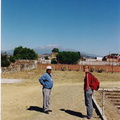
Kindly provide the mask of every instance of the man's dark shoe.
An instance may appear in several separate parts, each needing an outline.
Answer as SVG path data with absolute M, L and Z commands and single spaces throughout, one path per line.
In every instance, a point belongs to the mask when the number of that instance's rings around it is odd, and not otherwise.
M 49 114 L 49 112 L 48 111 L 44 111 L 45 114 Z
M 52 110 L 48 110 L 48 112 L 52 112 Z

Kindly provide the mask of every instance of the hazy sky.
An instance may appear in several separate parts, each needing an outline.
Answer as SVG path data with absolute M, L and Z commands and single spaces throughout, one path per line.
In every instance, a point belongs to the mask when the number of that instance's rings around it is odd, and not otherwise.
M 101 55 L 105 55 L 109 53 L 109 52 L 114 53 L 120 53 L 120 0 L 2 0 L 2 10 L 1 8 L 2 14 L 2 50 L 9 50 L 19 46 L 27 47 L 32 48 L 41 47 L 49 45 L 60 46 L 64 48 L 68 48 L 78 50 L 84 52 L 96 54 Z

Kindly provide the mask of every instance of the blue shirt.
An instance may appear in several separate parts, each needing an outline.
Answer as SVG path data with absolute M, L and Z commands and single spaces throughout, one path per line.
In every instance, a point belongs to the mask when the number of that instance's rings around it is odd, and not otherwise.
M 42 76 L 42 77 L 39 78 L 39 82 L 40 82 L 42 86 L 43 84 L 43 88 L 46 88 L 51 89 L 53 86 L 53 80 L 50 74 L 46 73 L 45 72 Z

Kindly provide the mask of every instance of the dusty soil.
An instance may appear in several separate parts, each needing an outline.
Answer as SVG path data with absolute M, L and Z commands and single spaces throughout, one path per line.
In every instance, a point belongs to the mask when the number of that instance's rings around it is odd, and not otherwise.
M 84 118 L 82 118 L 86 113 L 84 103 L 83 91 L 82 90 L 82 85 L 78 84 L 73 85 L 69 84 L 55 85 L 52 92 L 51 101 L 51 108 L 53 111 L 51 114 L 47 115 L 41 112 L 42 104 L 42 100 L 41 87 L 38 85 L 28 86 L 24 85 L 17 85 L 17 83 L 14 87 L 14 85 L 2 85 L 2 120 L 57 120 L 55 119 L 62 120 L 79 120 Z M 94 111 L 93 120 L 100 120 Z
M 42 99 L 41 86 L 38 81 L 38 79 L 44 72 L 45 71 L 36 70 L 32 70 L 34 71 L 30 71 L 14 73 L 2 74 L 2 78 L 3 78 L 24 79 L 22 84 L 20 83 L 2 84 L 2 113 L 2 120 L 81 120 L 83 119 L 83 115 L 86 115 L 86 110 L 84 105 L 83 86 L 83 82 L 84 74 L 83 72 L 73 71 L 53 71 L 54 85 L 52 92 L 51 99 L 51 109 L 54 111 L 48 115 L 44 114 L 41 109 L 42 107 Z M 101 82 L 101 86 L 120 86 L 120 73 L 112 74 L 106 73 L 100 74 L 94 73 L 96 77 L 98 77 L 99 78 Z M 93 117 L 92 120 L 100 120 L 100 119 L 94 111 Z M 107 75 L 109 79 L 108 81 L 107 79 Z M 111 118 L 111 115 L 107 117 Z M 103 81 L 106 80 L 106 82 Z

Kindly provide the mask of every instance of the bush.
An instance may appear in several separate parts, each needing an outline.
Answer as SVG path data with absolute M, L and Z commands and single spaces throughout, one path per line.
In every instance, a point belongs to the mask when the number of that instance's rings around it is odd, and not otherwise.
M 101 69 L 97 69 L 98 74 L 99 73 L 101 73 L 105 70 Z
M 13 62 L 14 63 L 16 59 L 15 58 L 14 56 L 10 56 L 9 60 L 10 58 L 10 62 Z
M 107 58 L 104 56 L 102 60 L 103 61 L 107 61 Z
M 49 60 L 48 56 L 43 57 L 46 59 L 44 60 Z
M 56 57 L 57 57 L 57 59 L 58 63 L 63 64 L 74 64 L 78 63 L 78 61 L 80 58 L 81 57 L 80 52 L 68 52 L 70 51 L 66 52 L 68 51 L 62 51 L 64 52 L 59 52 Z
M 10 63 L 9 57 L 6 52 L 5 53 L 1 53 L 1 67 L 7 67 L 11 64 Z
M 2 60 L 1 63 L 1 67 L 6 67 L 10 66 L 10 61 L 6 60 Z
M 92 68 L 90 68 L 90 72 L 93 72 L 95 70 Z
M 54 57 L 51 61 L 51 64 L 57 64 L 57 62 L 55 58 Z
M 61 70 L 64 71 L 66 70 L 66 67 L 61 67 Z

